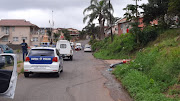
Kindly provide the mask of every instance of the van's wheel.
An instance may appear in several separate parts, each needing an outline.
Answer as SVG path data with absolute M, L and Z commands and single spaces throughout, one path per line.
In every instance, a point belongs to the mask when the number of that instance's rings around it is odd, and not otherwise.
M 29 77 L 29 73 L 25 72 L 24 73 L 24 77 Z
M 72 61 L 73 60 L 73 56 L 70 56 L 70 60 Z

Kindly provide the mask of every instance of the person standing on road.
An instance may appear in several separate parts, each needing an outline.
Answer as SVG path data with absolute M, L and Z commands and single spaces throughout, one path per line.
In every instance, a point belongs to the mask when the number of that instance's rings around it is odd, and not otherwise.
M 23 54 L 23 61 L 26 59 L 24 59 L 27 54 L 28 54 L 28 49 L 27 51 L 28 46 L 26 42 L 25 43 L 25 39 L 23 39 L 23 43 L 21 43 L 22 50 Z

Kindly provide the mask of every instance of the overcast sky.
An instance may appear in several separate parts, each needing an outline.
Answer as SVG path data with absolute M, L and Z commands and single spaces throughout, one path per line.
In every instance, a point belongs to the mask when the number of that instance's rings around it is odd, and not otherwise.
M 54 20 L 55 28 L 60 28 L 58 27 L 65 28 L 75 28 L 80 30 L 87 24 L 83 24 L 83 19 L 84 15 L 83 14 L 83 10 L 90 5 L 90 0 L 1 0 L 0 3 L 0 19 L 24 19 L 31 22 L 31 23 L 35 24 L 40 27 L 50 27 L 49 20 Z M 135 1 L 133 0 L 111 0 L 111 2 L 114 8 L 114 16 L 117 17 L 123 17 L 124 12 L 125 13 L 122 9 L 126 7 L 127 4 L 135 4 Z M 146 3 L 149 1 L 147 0 L 143 0 L 138 3 L 139 4 Z M 52 11 L 53 9 L 53 13 L 52 15 Z

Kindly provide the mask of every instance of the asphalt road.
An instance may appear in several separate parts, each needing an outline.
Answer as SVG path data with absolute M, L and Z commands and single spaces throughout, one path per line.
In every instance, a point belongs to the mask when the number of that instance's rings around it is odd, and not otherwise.
M 64 61 L 64 72 L 60 74 L 60 78 L 55 78 L 54 75 L 48 74 L 35 74 L 30 76 L 30 78 L 26 78 L 22 75 L 19 76 L 18 80 L 15 94 L 15 98 L 13 100 L 4 98 L 0 98 L 0 101 L 113 101 L 110 95 L 110 93 L 108 89 L 103 84 L 107 81 L 105 77 L 103 77 L 97 67 L 99 67 L 103 66 L 103 62 L 94 58 L 91 53 L 86 53 L 82 51 L 75 52 L 74 50 L 74 57 L 73 61 Z M 88 41 L 84 41 L 83 44 L 84 44 Z

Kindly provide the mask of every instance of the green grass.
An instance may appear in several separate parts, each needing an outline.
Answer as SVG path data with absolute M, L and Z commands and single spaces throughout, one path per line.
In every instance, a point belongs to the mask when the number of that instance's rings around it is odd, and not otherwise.
M 96 41 L 92 46 L 92 49 L 97 52 L 94 53 L 94 55 L 95 57 L 101 59 L 120 59 L 129 58 L 134 55 L 133 51 L 135 48 L 136 47 L 135 38 L 132 34 L 128 33 L 126 34 L 124 34 L 120 36 L 114 36 L 114 41 L 111 43 L 110 37 L 105 39 L 105 40 L 100 41 Z
M 17 74 L 20 75 L 22 73 L 24 73 L 24 68 L 22 68 L 20 72 Z
M 174 30 L 173 28 L 173 30 L 169 30 L 164 33 L 163 33 L 153 42 L 149 43 L 147 47 L 143 49 L 139 52 L 137 52 L 136 59 L 132 62 L 129 64 L 122 65 L 117 67 L 113 72 L 113 73 L 122 83 L 129 92 L 132 97 L 136 101 L 180 101 L 180 98 L 177 97 L 173 98 L 169 98 L 165 96 L 165 92 L 168 92 L 168 88 L 172 86 L 178 84 L 179 86 L 180 82 L 180 49 L 179 44 L 180 46 L 180 41 L 176 39 L 179 37 L 179 29 Z M 174 94 L 179 94 L 180 90 L 171 90 L 170 89 L 169 94 L 173 95 Z

